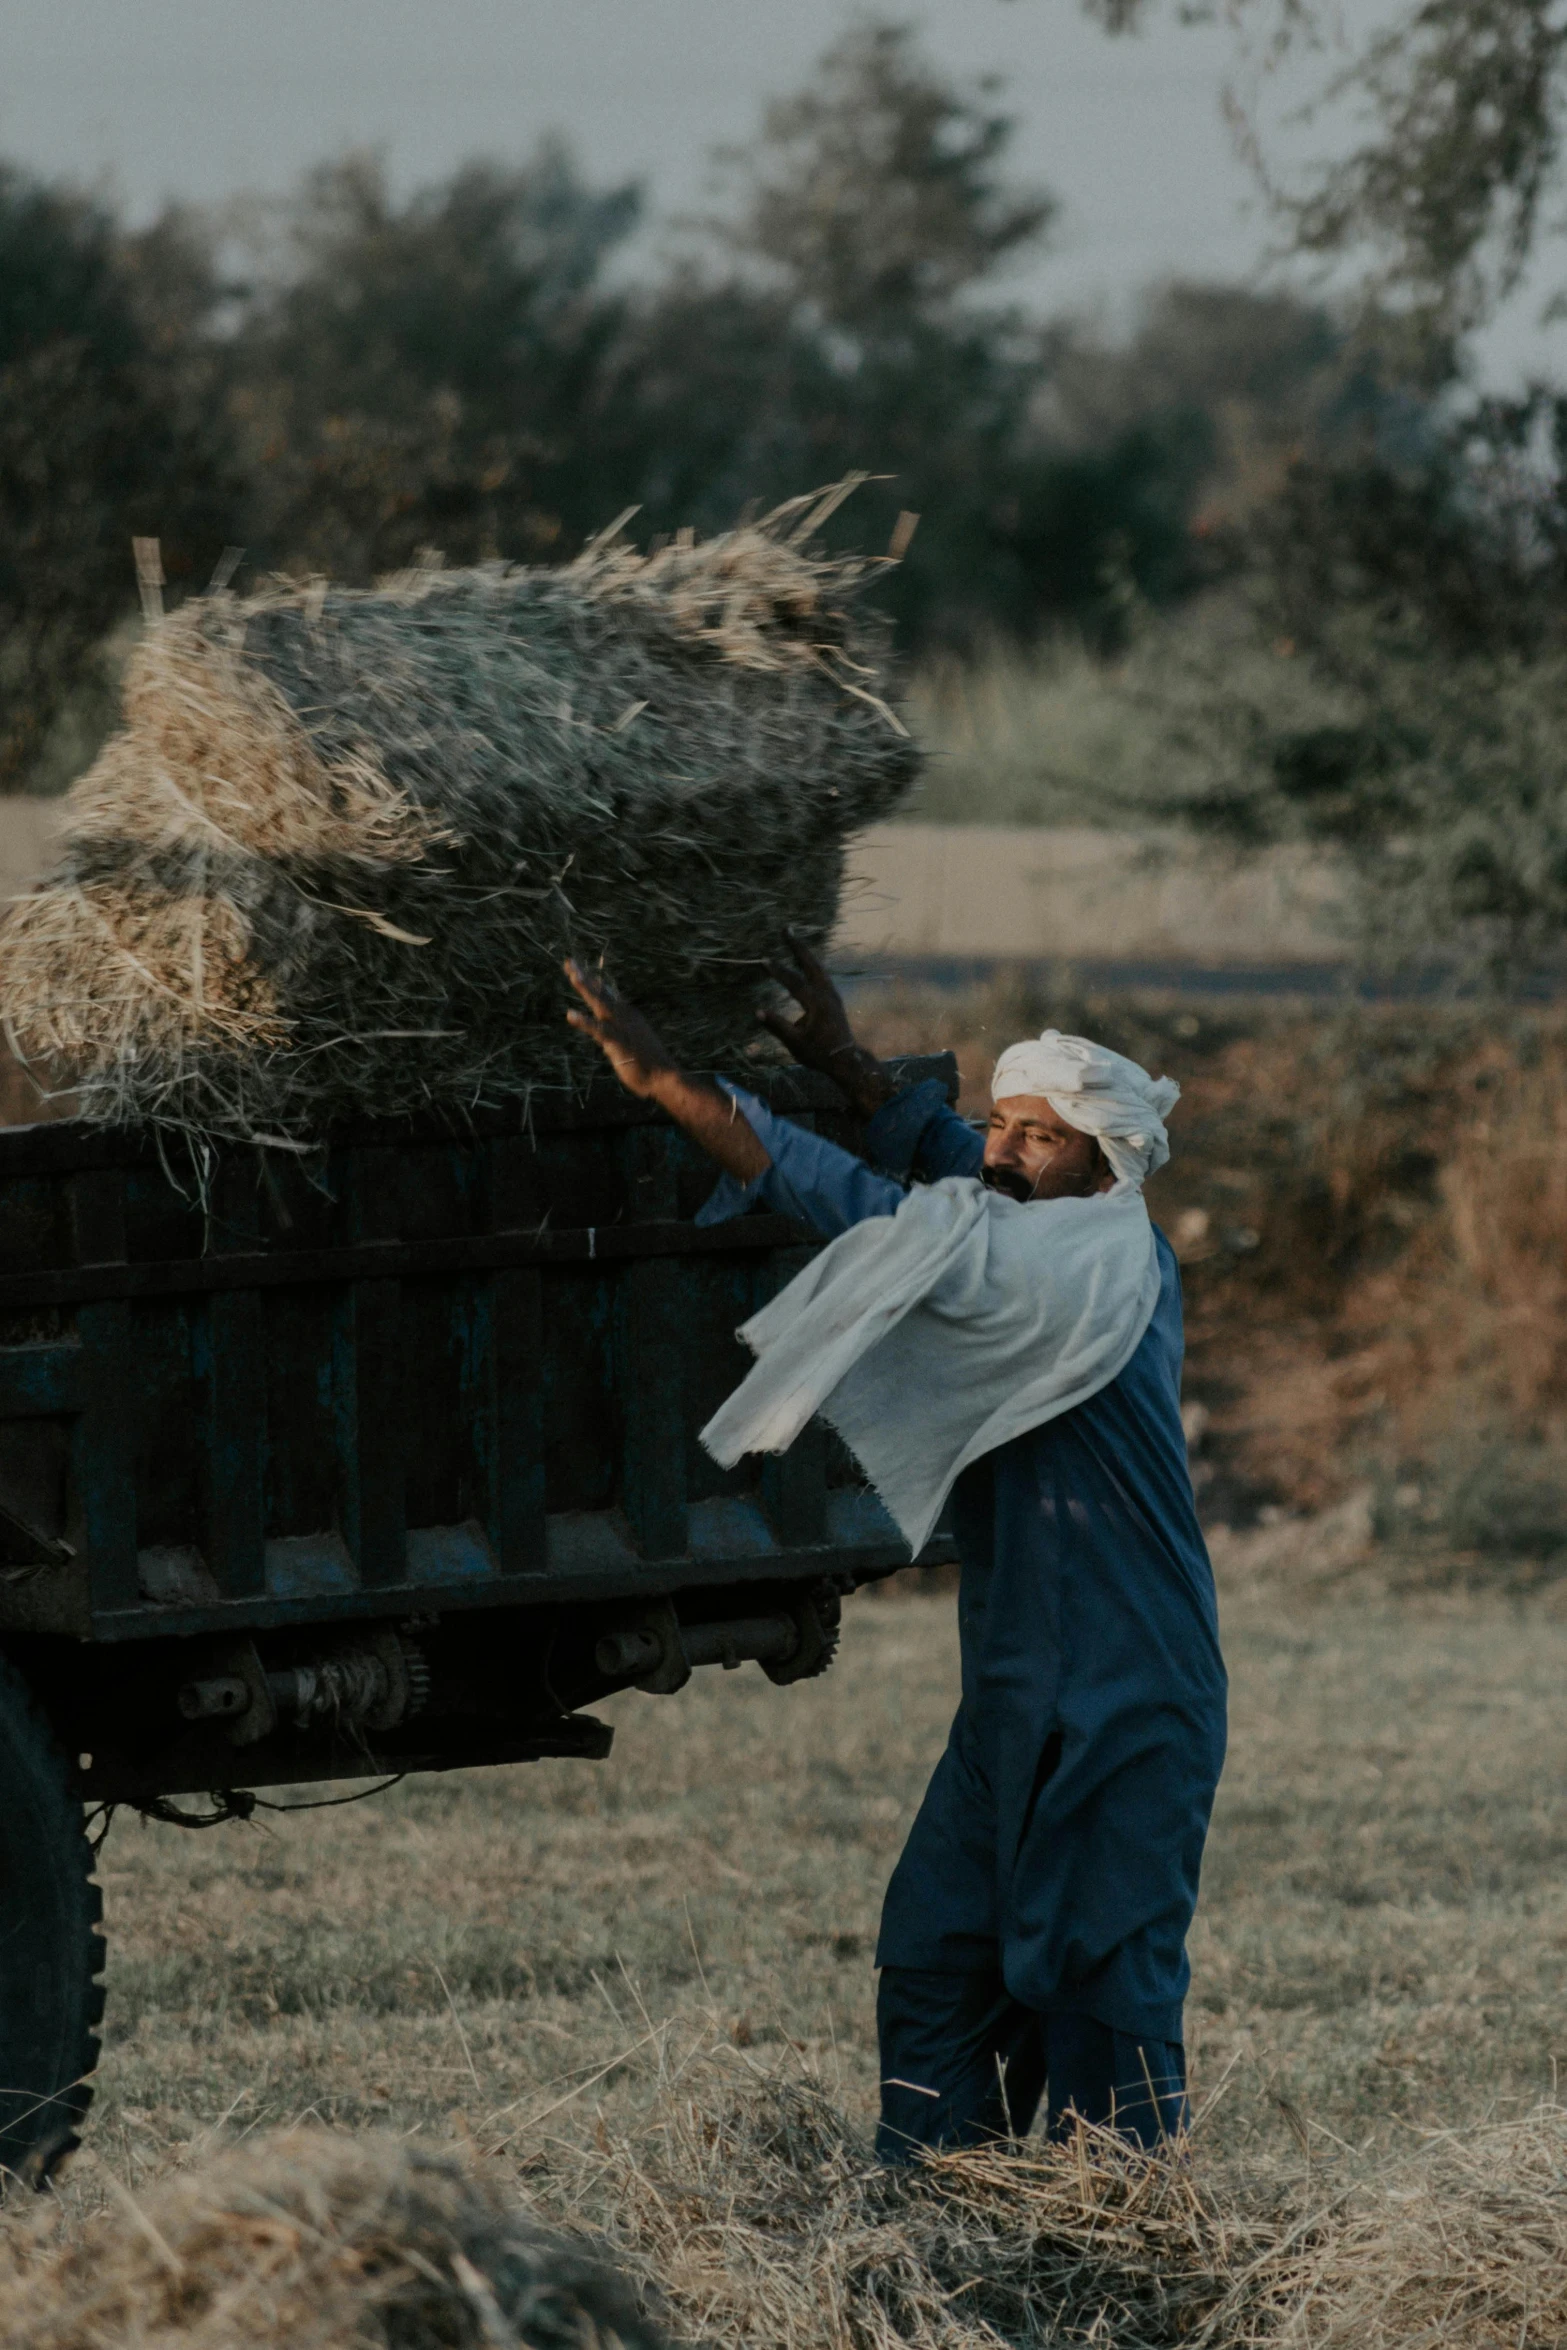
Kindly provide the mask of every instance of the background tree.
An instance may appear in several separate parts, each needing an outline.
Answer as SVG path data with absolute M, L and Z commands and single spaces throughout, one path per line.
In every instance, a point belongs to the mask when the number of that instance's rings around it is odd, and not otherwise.
M 1214 440 L 1213 470 L 1204 488 L 1209 521 L 1234 521 L 1276 499 L 1290 466 L 1303 452 L 1358 451 L 1369 437 L 1382 447 L 1422 448 L 1427 404 L 1387 385 L 1385 364 L 1367 320 L 1356 331 L 1328 305 L 1280 288 L 1267 290 L 1178 280 L 1156 287 L 1145 299 L 1130 337 L 1111 345 L 1076 335 L 1061 353 L 1048 391 L 1052 431 L 1076 445 L 1092 445 L 1162 414 L 1192 413 L 1208 420 Z
M 1562 128 L 1567 96 L 1567 20 L 1553 0 L 1400 0 L 1353 46 L 1332 0 L 1232 0 L 1228 13 L 1240 43 L 1232 110 L 1297 249 L 1308 254 L 1362 259 L 1378 298 L 1403 312 L 1442 352 L 1484 320 L 1517 286 L 1542 237 L 1560 233 L 1563 184 Z M 1303 111 L 1318 123 L 1346 113 L 1358 128 L 1349 152 L 1286 177 L 1257 139 L 1256 113 L 1270 74 L 1301 58 L 1314 81 Z M 1163 0 L 1083 0 L 1112 34 L 1134 32 Z M 1185 21 L 1199 21 L 1217 10 L 1182 8 Z
M 1562 397 L 1538 387 L 1513 400 L 1475 399 L 1463 386 L 1465 339 L 1513 291 L 1557 224 L 1562 106 L 1567 92 L 1567 18 L 1543 0 L 1406 0 L 1349 54 L 1336 45 L 1336 19 L 1316 0 L 1241 0 L 1233 15 L 1255 67 L 1309 52 L 1317 70 L 1316 120 L 1347 109 L 1358 124 L 1352 151 L 1289 181 L 1245 122 L 1258 167 L 1298 253 L 1362 264 L 1355 349 L 1374 389 L 1349 437 L 1318 434 L 1247 522 L 1244 595 L 1220 644 L 1150 652 L 1141 692 L 1160 711 L 1164 741 L 1188 779 L 1171 795 L 1151 776 L 1145 799 L 1234 844 L 1306 841 L 1343 864 L 1368 946 L 1505 986 L 1558 956 L 1567 937 L 1567 416 Z M 1114 32 L 1135 28 L 1153 0 L 1086 0 Z
M 1055 447 L 1039 407 L 1064 335 L 992 297 L 992 280 L 1048 232 L 1056 206 L 1044 191 L 1012 186 L 1005 171 L 1012 126 L 988 81 L 957 88 L 925 61 L 908 28 L 870 23 L 829 49 L 807 88 L 766 108 L 755 142 L 720 153 L 720 207 L 705 221 L 706 248 L 638 310 L 620 353 L 614 412 L 626 461 L 618 477 L 661 527 L 692 518 L 715 523 L 748 496 L 771 498 L 854 469 L 881 476 L 842 518 L 843 531 L 869 537 L 907 508 L 921 513 L 920 533 L 885 594 L 906 644 L 970 644 L 989 632 L 1025 633 L 1064 617 L 1098 629 L 1114 613 L 1123 573 L 1148 594 L 1177 593 L 1200 574 L 1188 526 L 1212 443 L 1199 417 L 1139 419 L 1090 447 Z
M 376 159 L 355 156 L 313 172 L 286 214 L 282 269 L 257 283 L 234 357 L 234 411 L 243 431 L 253 486 L 251 543 L 255 559 L 362 581 L 407 562 L 419 546 L 438 546 L 451 561 L 547 556 L 605 519 L 605 499 L 581 425 L 625 304 L 599 283 L 605 259 L 637 219 L 635 188 L 586 189 L 563 146 L 550 142 L 519 170 L 477 162 L 398 207 Z
M 239 492 L 234 456 L 200 329 L 220 297 L 207 252 L 192 223 L 173 216 L 139 238 L 123 238 L 105 209 L 0 167 L 0 789 L 14 788 L 39 758 L 56 714 L 132 593 L 131 534 L 161 535 L 166 569 L 176 589 L 206 576 L 223 547 Z
M 966 90 L 950 87 L 920 56 L 909 27 L 875 22 L 854 30 L 824 55 L 811 85 L 766 107 L 758 139 L 749 146 L 718 151 L 738 201 L 713 224 L 730 253 L 755 259 L 794 304 L 862 350 L 903 342 L 921 326 L 949 327 L 955 311 L 1013 255 L 1036 242 L 1055 216 L 1056 201 L 1043 191 L 1011 189 L 1003 174 L 1013 121 L 994 109 L 995 81 L 987 77 Z
M 1064 626 L 1113 647 L 1137 601 L 1167 607 L 1235 566 L 1229 528 L 1283 473 L 1282 449 L 1329 442 L 1360 400 L 1343 330 L 1320 306 L 1211 288 L 1169 289 L 1128 346 L 1114 351 L 1004 299 L 1003 270 L 1050 232 L 1052 199 L 1009 176 L 1010 123 L 991 83 L 952 84 L 901 27 L 863 23 L 829 51 L 802 90 L 767 108 L 754 143 L 722 157 L 713 215 L 689 231 L 684 256 L 630 279 L 612 266 L 639 213 L 635 188 L 588 186 L 558 143 L 515 168 L 475 161 L 438 185 L 397 197 L 375 159 L 351 156 L 313 172 L 292 201 L 252 217 L 244 281 L 213 259 L 236 250 L 235 224 L 175 215 L 128 238 L 100 207 L 11 178 L 0 183 L 0 592 L 7 601 L 4 777 L 29 773 L 63 699 L 80 718 L 93 649 L 133 597 L 128 537 L 160 536 L 174 595 L 202 582 L 225 542 L 247 550 L 242 583 L 272 569 L 367 581 L 433 546 L 452 561 L 563 559 L 625 506 L 640 506 L 639 530 L 724 527 L 736 514 L 857 470 L 878 477 L 833 525 L 846 539 L 883 544 L 904 508 L 923 517 L 909 554 L 882 589 L 905 648 L 959 650 Z

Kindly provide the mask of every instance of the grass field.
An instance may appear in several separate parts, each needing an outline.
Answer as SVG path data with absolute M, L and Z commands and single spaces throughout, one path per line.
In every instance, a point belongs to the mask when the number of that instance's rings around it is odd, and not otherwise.
M 192 2350 L 346 2350 L 350 2342 L 512 2350 L 513 2337 L 474 2303 L 458 2245 L 418 2222 L 417 2150 L 456 2152 L 462 2177 L 607 2244 L 677 2340 L 741 2350 L 1046 2350 L 1065 2345 L 1527 2350 L 1567 2335 L 1567 2114 L 1556 2096 L 1567 1967 L 1567 1584 L 1527 1592 L 1389 1589 L 1347 1519 L 1221 1537 L 1217 1552 L 1233 1690 L 1233 1737 L 1194 1938 L 1188 2033 L 1200 2125 L 1190 2160 L 1140 2171 L 1087 2145 L 1025 2163 L 966 2157 L 900 2184 L 867 2163 L 875 2090 L 871 1955 L 881 1888 L 943 1737 L 956 1683 L 952 1591 L 910 1587 L 857 1600 L 831 1674 L 782 1692 L 753 1670 L 702 1673 L 677 1699 L 620 1698 L 612 1759 L 408 1782 L 375 1801 L 196 1834 L 120 1819 L 101 1856 L 111 1954 L 107 2040 L 96 2111 L 52 2212 L 0 2215 L 0 2345 L 15 2350 L 188 2339 Z M 421 2329 L 370 2310 L 408 2295 L 429 2304 Z
M 102 1855 L 111 1957 L 108 2036 L 91 2142 L 129 2183 L 161 2169 L 210 2129 L 317 2118 L 458 2136 L 536 2162 L 556 2143 L 631 2124 L 653 2081 L 650 2032 L 678 2017 L 732 2045 L 737 2067 L 794 2049 L 861 2123 L 874 2104 L 871 1954 L 881 1890 L 945 1731 L 956 1683 L 952 1595 L 916 1592 L 855 1602 L 838 1665 L 822 1681 L 778 1692 L 756 1671 L 702 1673 L 678 1699 L 621 1698 L 612 1760 L 414 1781 L 373 1802 L 195 1836 L 122 1818 Z M 1363 1579 L 1318 1587 L 1300 1545 L 1270 1566 L 1248 1567 L 1258 1542 L 1224 1548 L 1234 1734 L 1195 1933 L 1189 2032 L 1198 2100 L 1224 2088 L 1205 2129 L 1223 2156 L 1289 2155 L 1303 2126 L 1317 2163 L 1386 2155 L 1418 2129 L 1517 2113 L 1551 2091 L 1567 2042 L 1567 1718 L 1567 1603 L 1554 1588 L 1526 1599 L 1384 1594 Z

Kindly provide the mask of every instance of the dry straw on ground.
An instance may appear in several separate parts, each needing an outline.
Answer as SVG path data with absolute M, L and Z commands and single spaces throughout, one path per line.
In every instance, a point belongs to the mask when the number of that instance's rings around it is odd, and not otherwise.
M 142 2200 L 119 2188 L 80 2236 L 59 2251 L 11 2236 L 7 2275 L 0 2269 L 0 2342 L 6 2350 L 105 2350 L 108 2345 L 182 2345 L 194 2350 L 504 2350 L 659 2350 L 660 2331 L 639 2313 L 633 2292 L 609 2268 L 523 2215 L 465 2163 L 385 2137 L 352 2140 L 317 2130 L 283 2134 L 165 2181 Z
M 725 2095 L 701 2064 L 671 2080 L 649 2126 L 635 2139 L 610 2139 L 579 2155 L 575 2192 L 623 2265 L 664 2299 L 681 2338 L 741 2350 L 956 2350 L 1094 2342 L 1135 2350 L 1208 2342 L 1229 2349 L 1277 2338 L 1279 2320 L 1304 2292 L 1308 2271 L 1297 2227 L 1275 2202 L 1216 2196 L 1187 2154 L 1146 2156 L 1105 2132 L 1083 2127 L 1068 2146 L 977 2147 L 886 2170 L 816 2082 L 778 2069 L 751 2088 Z M 564 2177 L 548 2200 L 571 2207 Z
M 137 2194 L 109 2184 L 97 2214 L 53 2242 L 48 2227 L 13 2217 L 0 2241 L 0 2350 L 97 2350 L 110 2344 L 193 2350 L 655 2350 L 666 2339 L 730 2350 L 1051 2350 L 1081 2343 L 1122 2350 L 1519 2350 L 1567 2335 L 1567 2114 L 1549 2106 L 1514 2124 L 1429 2139 L 1401 2162 L 1340 2185 L 1332 2163 L 1244 2176 L 1210 2161 L 1200 2140 L 1148 2157 L 1086 2127 L 1068 2144 L 964 2150 L 887 2172 L 813 2079 L 777 2068 L 737 2090 L 720 2082 L 715 2047 L 676 2058 L 660 2033 L 661 2094 L 636 2134 L 565 2146 L 533 2130 L 515 2172 L 516 2118 L 482 2166 L 394 2139 L 299 2130 L 239 2147 Z
M 1406 2157 L 1340 2183 L 1342 2148 L 1315 2132 L 1301 2168 L 1246 2174 L 1209 2158 L 1201 2132 L 1175 2156 L 1144 2156 L 1089 2128 L 1065 2145 L 953 2152 L 901 2174 L 882 2171 L 817 2086 L 780 2075 L 726 2099 L 699 2075 L 670 2085 L 651 2129 L 578 2157 L 586 2208 L 627 2270 L 657 2284 L 680 2336 L 737 2350 L 990 2350 L 1093 2343 L 1112 2350 L 1257 2350 L 1265 2343 L 1323 2350 L 1539 2350 L 1567 2339 L 1567 2111 L 1550 2105 L 1517 2122 L 1416 2140 Z
M 815 535 L 850 483 L 699 545 L 688 536 L 643 555 L 612 531 L 564 570 L 415 571 L 370 592 L 278 588 L 244 604 L 221 594 L 189 605 L 151 630 L 128 669 L 124 727 L 73 793 L 63 863 L 0 929 L 0 1003 L 22 1057 L 53 1068 L 91 1117 L 155 1120 L 198 1132 L 298 1140 L 335 1116 L 491 1101 L 574 1079 L 590 1064 L 563 1029 L 562 956 L 604 957 L 686 1058 L 711 1063 L 744 1048 L 783 927 L 820 942 L 836 919 L 846 838 L 891 808 L 912 781 L 915 754 L 875 675 L 880 638 L 852 601 L 877 564 L 821 553 Z

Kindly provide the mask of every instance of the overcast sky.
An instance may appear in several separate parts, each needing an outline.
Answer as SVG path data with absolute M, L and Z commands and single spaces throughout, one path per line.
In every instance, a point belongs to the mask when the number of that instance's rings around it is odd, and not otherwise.
M 209 199 L 284 188 L 309 164 L 353 144 L 380 147 L 400 188 L 441 176 L 472 154 L 515 160 L 551 129 L 566 134 L 593 179 L 642 178 L 656 217 L 700 200 L 709 147 L 747 135 L 766 97 L 799 84 L 824 46 L 856 15 L 848 0 L 715 0 L 0 0 L 0 154 L 45 174 L 98 183 L 143 218 L 168 198 Z M 1056 191 L 1063 205 L 1052 247 L 1016 280 L 1016 290 L 1049 309 L 1096 307 L 1120 320 L 1140 289 L 1163 275 L 1254 278 L 1263 261 L 1268 230 L 1219 116 L 1228 36 L 1167 21 L 1136 40 L 1108 41 L 1070 0 L 930 0 L 876 11 L 917 21 L 931 53 L 958 72 L 998 72 L 1019 123 L 1015 167 Z M 1542 365 L 1567 375 L 1567 333 L 1540 333 L 1525 302 L 1489 337 L 1485 370 L 1496 381 Z M 1374 0 L 1345 0 L 1352 19 Z

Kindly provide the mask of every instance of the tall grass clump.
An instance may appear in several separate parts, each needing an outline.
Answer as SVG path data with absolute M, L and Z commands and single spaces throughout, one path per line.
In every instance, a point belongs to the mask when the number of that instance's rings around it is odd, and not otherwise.
M 1144 2155 L 1086 2124 L 1066 2141 L 959 2150 L 889 2173 L 814 2082 L 780 2076 L 725 2095 L 701 2077 L 670 2083 L 649 2124 L 634 2138 L 605 2137 L 576 2173 L 577 2187 L 624 2267 L 658 2292 L 681 2339 L 739 2350 L 1047 2350 L 1088 2343 L 1123 2350 L 1253 2350 L 1272 2344 L 1327 2350 L 1484 2350 L 1561 2340 L 1567 2332 L 1567 2112 L 1546 2104 L 1519 2122 L 1412 2137 L 1404 2154 L 1372 2170 L 1340 2177 L 1326 2136 L 1301 2169 L 1245 2171 L 1211 2161 L 1199 2134 L 1170 2152 Z M 542 2189 L 553 2205 L 565 2178 Z
M 1139 610 L 1127 643 L 1112 656 L 1095 651 L 1079 637 L 1061 633 L 1027 646 L 996 641 L 970 658 L 932 660 L 912 677 L 910 715 L 931 762 L 908 814 L 940 823 L 1093 826 L 1136 833 L 1168 828 L 1199 832 L 1223 855 L 1292 835 L 1283 826 L 1253 827 L 1217 819 L 1257 795 L 1256 761 L 1273 735 L 1292 738 L 1348 718 L 1351 706 L 1282 643 L 1259 642 L 1244 612 L 1228 599 L 1211 595 L 1177 616 L 1157 617 Z
M 973 2350 L 1003 2342 L 1022 2349 L 1101 2340 L 1123 2350 L 1165 2350 L 1198 2340 L 1232 2347 L 1276 2338 L 1278 2320 L 1301 2293 L 1305 2272 L 1291 2220 L 1269 2196 L 1222 2194 L 1186 2154 L 1146 2156 L 1085 2125 L 1066 2146 L 999 2145 L 945 2153 L 897 2171 L 878 2166 L 865 2139 L 812 2077 L 780 2070 L 738 2090 L 723 2084 L 717 2066 L 677 2065 L 637 2136 L 612 2137 L 535 2187 L 547 2206 L 590 2216 L 623 2266 L 666 2303 L 681 2339 L 747 2350 L 895 2350 Z
M 1218 868 L 1280 850 L 1311 859 L 1331 883 L 1342 947 L 1369 969 L 1419 971 L 1501 993 L 1563 961 L 1567 931 L 1567 654 L 1480 643 L 1452 646 L 1406 607 L 1331 597 L 1302 616 L 1257 581 L 1205 596 L 1174 616 L 1135 611 L 1125 646 L 1109 659 L 1070 639 L 932 666 L 917 679 L 912 706 L 933 763 L 913 812 L 936 822 L 1085 825 L 1203 844 Z
M 1029 648 L 997 643 L 971 660 L 936 659 L 917 671 L 910 685 L 909 718 L 931 759 L 908 814 L 931 823 L 1019 825 L 1114 825 L 1120 801 L 1154 758 L 1155 734 L 1125 693 L 1120 676 L 1075 640 L 1060 637 Z

